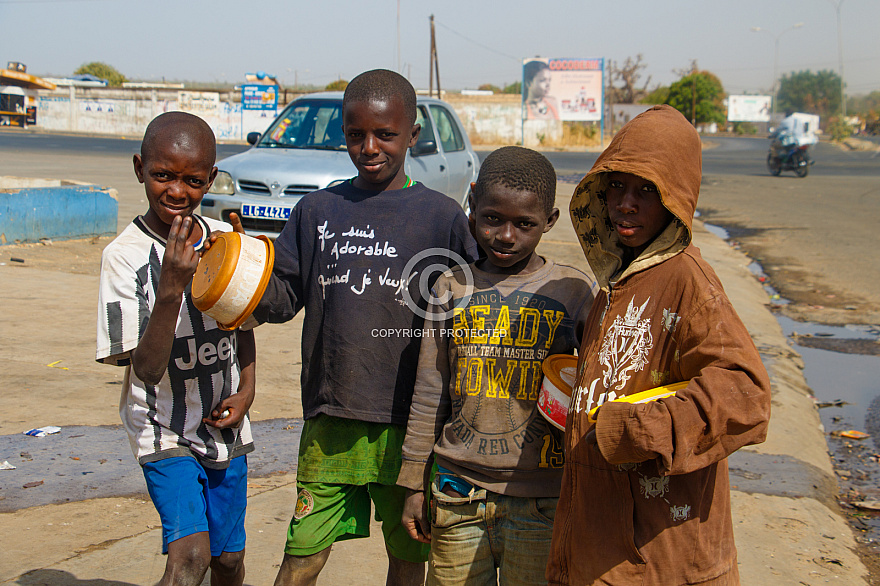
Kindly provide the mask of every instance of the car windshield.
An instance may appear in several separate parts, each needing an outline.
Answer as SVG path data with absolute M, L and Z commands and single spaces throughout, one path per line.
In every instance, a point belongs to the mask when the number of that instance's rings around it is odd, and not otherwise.
M 256 147 L 271 148 L 298 148 L 332 150 L 346 150 L 342 126 L 342 100 L 297 100 L 289 105 L 267 130 L 258 143 Z

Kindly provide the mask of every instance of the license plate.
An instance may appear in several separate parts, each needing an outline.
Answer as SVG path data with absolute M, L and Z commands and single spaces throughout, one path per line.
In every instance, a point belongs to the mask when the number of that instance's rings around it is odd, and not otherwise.
M 268 219 L 287 220 L 291 214 L 292 208 L 288 207 L 264 205 L 255 205 L 243 204 L 241 212 L 243 217 L 250 218 L 261 218 Z

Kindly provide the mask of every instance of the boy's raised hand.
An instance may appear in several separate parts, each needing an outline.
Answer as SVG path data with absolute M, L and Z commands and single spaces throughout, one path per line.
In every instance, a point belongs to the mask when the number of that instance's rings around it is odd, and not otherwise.
M 179 299 L 186 287 L 190 283 L 197 268 L 200 256 L 187 241 L 193 226 L 193 218 L 188 216 L 183 218 L 177 215 L 172 222 L 168 236 L 159 279 L 159 294 L 168 296 L 179 303 Z
M 401 518 L 401 523 L 411 538 L 422 543 L 430 543 L 431 539 L 431 532 L 430 525 L 428 521 L 424 493 L 421 491 L 414 491 L 408 488 Z

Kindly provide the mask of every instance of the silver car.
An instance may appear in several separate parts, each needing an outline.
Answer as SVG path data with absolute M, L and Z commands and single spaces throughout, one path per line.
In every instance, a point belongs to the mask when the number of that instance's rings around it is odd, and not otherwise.
M 201 202 L 202 215 L 227 221 L 231 212 L 238 213 L 248 234 L 277 237 L 291 212 L 302 196 L 313 191 L 337 185 L 357 174 L 347 152 L 342 127 L 342 92 L 328 92 L 303 96 L 288 105 L 262 135 L 253 132 L 247 136 L 252 148 L 218 162 L 219 171 L 211 189 Z M 471 182 L 475 181 L 479 171 L 479 160 L 453 108 L 442 100 L 420 96 L 417 100 L 417 123 L 422 126 L 418 142 L 411 148 L 405 163 L 405 171 L 413 179 L 449 196 L 465 208 Z

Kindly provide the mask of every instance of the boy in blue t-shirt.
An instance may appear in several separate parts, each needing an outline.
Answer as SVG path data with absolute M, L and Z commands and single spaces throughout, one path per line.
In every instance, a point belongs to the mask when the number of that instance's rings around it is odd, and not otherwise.
M 257 322 L 284 322 L 304 310 L 301 383 L 304 420 L 297 471 L 297 500 L 276 585 L 314 584 L 336 541 L 369 536 L 372 500 L 381 523 L 389 559 L 388 582 L 394 584 L 422 584 L 428 547 L 408 537 L 400 522 L 405 490 L 396 486 L 417 361 L 424 303 L 419 300 L 418 283 L 439 255 L 446 266 L 456 256 L 469 263 L 477 252 L 463 212 L 454 200 L 408 178 L 404 166 L 407 150 L 416 143 L 419 133 L 415 91 L 407 80 L 395 72 L 374 69 L 355 77 L 347 87 L 343 101 L 343 133 L 357 176 L 338 185 L 306 195 L 298 203 L 275 245 L 275 267 L 265 293 L 253 314 Z

